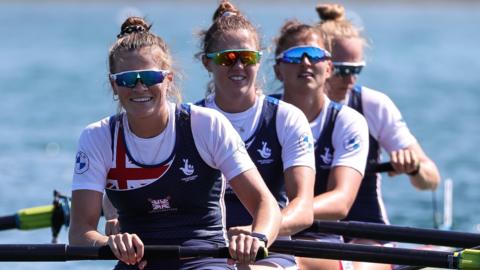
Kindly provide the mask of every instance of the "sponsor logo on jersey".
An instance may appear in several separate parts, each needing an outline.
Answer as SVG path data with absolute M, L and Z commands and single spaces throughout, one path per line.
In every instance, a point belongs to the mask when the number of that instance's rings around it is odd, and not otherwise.
M 148 200 L 151 204 L 152 209 L 150 212 L 150 213 L 154 213 L 172 211 L 176 211 L 177 209 L 171 207 L 171 202 L 170 204 L 171 197 L 169 196 L 165 197 L 167 198 L 155 199 L 151 199 L 149 198 Z
M 361 145 L 361 141 L 359 135 L 354 135 L 353 137 L 349 138 L 344 141 L 344 146 L 345 150 L 350 151 L 348 152 L 354 151 L 359 149 Z
M 329 147 L 325 147 L 324 150 L 324 154 L 320 155 L 320 157 L 325 165 L 330 165 L 332 162 L 333 156 L 330 152 L 330 148 Z
M 257 149 L 257 151 L 262 158 L 262 159 L 257 160 L 258 163 L 263 165 L 272 163 L 275 160 L 271 159 L 270 159 L 272 152 L 270 148 L 267 147 L 268 143 L 264 141 L 262 141 L 262 147 L 261 149 Z
M 195 180 L 198 176 L 199 175 L 193 175 L 195 171 L 194 166 L 190 164 L 188 159 L 183 159 L 184 164 L 182 165 L 184 166 L 179 168 L 183 173 L 186 177 L 181 178 L 181 180 L 187 182 Z
M 78 174 L 82 174 L 88 170 L 89 168 L 89 159 L 87 155 L 84 152 L 80 151 L 79 151 L 76 156 L 75 169 L 75 173 Z
M 301 135 L 298 142 L 302 150 L 306 151 L 308 153 L 313 151 L 314 149 L 314 141 L 312 136 L 307 133 L 305 133 Z

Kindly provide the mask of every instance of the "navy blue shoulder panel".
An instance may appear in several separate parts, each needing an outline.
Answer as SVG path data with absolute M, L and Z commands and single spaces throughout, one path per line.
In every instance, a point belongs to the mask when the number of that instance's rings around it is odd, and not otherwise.
M 201 99 L 203 100 L 200 100 L 194 103 L 194 105 L 200 106 L 202 107 L 206 107 L 206 99 Z
M 333 130 L 335 126 L 336 119 L 340 110 L 343 108 L 342 104 L 338 103 L 332 101 L 329 106 L 326 112 L 327 114 L 323 128 L 319 138 L 315 146 L 316 176 L 314 192 L 315 196 L 326 192 L 328 179 L 331 168 L 331 163 L 333 160 L 334 150 L 332 139 L 333 134 Z
M 362 87 L 361 85 L 355 85 L 352 89 L 350 99 L 348 105 L 350 107 L 354 109 L 363 115 L 362 97 L 361 93 Z

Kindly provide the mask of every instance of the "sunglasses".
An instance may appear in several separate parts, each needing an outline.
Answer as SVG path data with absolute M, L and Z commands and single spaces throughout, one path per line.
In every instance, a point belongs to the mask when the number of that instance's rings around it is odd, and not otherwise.
M 362 70 L 365 65 L 364 61 L 360 62 L 334 62 L 332 63 L 334 67 L 334 75 L 336 75 L 344 77 L 352 75 L 355 76 L 360 74 Z
M 166 70 L 161 70 L 149 69 L 147 70 L 136 70 L 120 72 L 121 73 L 110 74 L 110 78 L 115 81 L 117 85 L 124 87 L 130 88 L 134 88 L 139 80 L 146 86 L 149 87 L 163 82 L 165 78 L 170 72 Z
M 253 50 L 245 49 L 235 49 L 233 50 L 225 50 L 217 52 L 209 53 L 205 54 L 206 58 L 212 59 L 215 64 L 225 66 L 233 66 L 239 59 L 245 65 L 253 65 L 259 63 L 263 52 Z
M 296 64 L 301 64 L 303 57 L 308 57 L 309 61 L 313 63 L 316 63 L 331 57 L 331 54 L 327 51 L 321 48 L 313 46 L 308 46 L 302 45 L 304 46 L 298 46 L 292 47 L 282 52 L 278 55 L 276 57 L 277 62 L 291 63 Z

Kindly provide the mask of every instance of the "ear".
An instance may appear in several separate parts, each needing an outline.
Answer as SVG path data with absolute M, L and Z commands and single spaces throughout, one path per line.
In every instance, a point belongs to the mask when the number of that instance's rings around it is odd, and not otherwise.
M 166 77 L 170 82 L 172 82 L 174 77 L 173 73 L 171 72 L 169 72 Z
M 327 78 L 330 78 L 333 73 L 333 68 L 334 70 L 333 64 L 331 60 L 327 60 L 326 62 L 327 66 L 326 70 Z
M 283 77 L 279 70 L 279 66 L 278 64 L 274 64 L 273 66 L 276 77 L 279 81 L 283 82 Z
M 208 72 L 212 72 L 211 67 L 209 65 L 210 59 L 208 59 L 204 54 L 202 57 L 202 63 L 207 70 Z

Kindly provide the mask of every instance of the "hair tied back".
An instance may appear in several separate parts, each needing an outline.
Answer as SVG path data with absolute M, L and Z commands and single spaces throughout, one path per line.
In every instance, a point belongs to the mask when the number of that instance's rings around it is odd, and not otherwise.
M 120 38 L 124 36 L 132 33 L 147 32 L 148 32 L 151 26 L 145 27 L 146 26 L 135 24 L 137 25 L 130 25 L 122 29 L 121 33 L 117 35 L 117 38 Z

